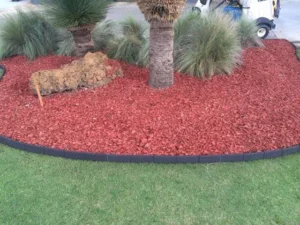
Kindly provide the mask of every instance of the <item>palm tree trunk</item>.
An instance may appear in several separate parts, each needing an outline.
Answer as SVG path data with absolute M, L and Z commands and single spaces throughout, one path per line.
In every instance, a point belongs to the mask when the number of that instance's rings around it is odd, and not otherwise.
M 150 74 L 148 82 L 149 86 L 156 88 L 166 88 L 173 85 L 174 81 L 173 58 L 173 46 L 174 32 L 172 23 L 165 23 L 154 21 L 156 22 L 150 22 L 150 43 L 149 48 L 150 64 L 149 69 L 150 67 Z
M 73 35 L 74 40 L 75 44 L 75 56 L 79 56 L 80 57 L 85 55 L 88 51 L 93 49 L 93 44 L 91 38 L 91 36 L 92 26 L 85 26 L 83 27 L 78 27 L 69 29 L 69 30 Z

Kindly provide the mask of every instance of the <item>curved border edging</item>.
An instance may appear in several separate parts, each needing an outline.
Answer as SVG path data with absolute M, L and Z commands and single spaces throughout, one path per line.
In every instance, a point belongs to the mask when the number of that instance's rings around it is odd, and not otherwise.
M 8 146 L 14 148 L 28 152 L 63 158 L 81 160 L 108 162 L 135 163 L 202 163 L 210 163 L 233 162 L 245 162 L 257 160 L 266 159 L 276 158 L 296 153 L 300 153 L 300 145 L 290 147 L 281 149 L 260 152 L 252 153 L 231 154 L 227 155 L 207 155 L 203 156 L 199 155 L 193 156 L 174 156 L 152 155 L 118 155 L 108 154 L 92 153 L 78 152 L 66 150 L 57 149 L 46 147 L 29 144 L 17 141 L 0 135 L 0 143 Z
M 0 69 L 4 70 L 3 71 L 2 77 L 1 75 L 0 77 L 0 81 L 1 81 L 6 73 L 6 68 L 2 65 L 0 65 Z

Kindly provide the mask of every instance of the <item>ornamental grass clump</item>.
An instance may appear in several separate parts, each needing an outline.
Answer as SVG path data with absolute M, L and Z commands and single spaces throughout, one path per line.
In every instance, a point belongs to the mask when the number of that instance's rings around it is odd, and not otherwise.
M 82 56 L 90 49 L 92 49 L 91 34 L 90 34 L 94 27 L 94 25 L 104 19 L 105 19 L 109 5 L 109 1 L 105 0 L 44 0 L 43 4 L 45 13 L 49 20 L 53 25 L 57 27 L 66 28 L 73 34 L 76 46 L 75 51 L 76 56 Z
M 248 47 L 262 47 L 263 45 L 261 39 L 257 36 L 257 32 L 258 28 L 255 22 L 255 21 L 249 19 L 245 17 L 242 17 L 237 23 L 237 28 L 238 36 L 243 47 L 247 48 Z
M 56 34 L 57 34 L 54 39 L 55 43 L 55 54 L 59 55 L 63 55 L 70 56 L 72 55 L 75 49 L 75 44 L 72 33 L 64 29 L 62 29 L 58 28 L 57 30 L 56 28 Z
M 92 34 L 92 38 L 94 43 L 95 49 L 105 51 L 110 58 L 124 61 L 128 63 L 142 66 L 146 66 L 148 63 L 148 26 L 130 17 L 119 23 L 114 22 L 110 21 L 105 21 L 97 24 Z
M 230 16 L 224 14 L 220 12 L 211 12 L 204 16 L 191 14 L 179 19 L 175 25 L 174 62 L 175 69 L 180 72 L 190 74 L 202 78 L 209 78 L 216 74 L 230 74 L 235 67 L 238 66 L 241 61 L 241 56 L 242 48 L 238 36 L 236 23 L 231 20 Z
M 97 50 L 105 51 L 107 49 L 109 42 L 115 40 L 120 34 L 120 30 L 119 25 L 117 22 L 109 20 L 107 20 L 97 24 L 91 34 L 94 45 L 94 49 Z
M 147 41 L 147 43 L 143 45 L 139 52 L 139 56 L 138 58 L 137 65 L 141 66 L 142 67 L 148 67 L 149 65 L 149 59 L 150 61 L 149 54 L 149 41 Z
M 121 36 L 116 38 L 114 41 L 109 42 L 107 49 L 108 56 L 114 59 L 118 59 L 132 64 L 138 64 L 139 60 L 140 52 L 144 47 L 147 43 L 147 39 L 145 35 L 147 27 L 142 23 L 137 21 L 132 18 L 128 18 L 120 23 Z
M 232 70 L 241 63 L 241 55 L 242 51 L 241 38 L 238 32 L 238 25 L 231 17 L 220 12 L 210 12 L 206 17 L 198 13 L 189 13 L 177 20 L 174 27 L 174 54 L 171 55 L 174 57 L 174 66 L 177 71 L 197 76 L 203 78 L 212 76 L 221 73 L 230 74 Z M 105 21 L 98 24 L 92 34 L 94 44 L 97 50 L 101 50 L 106 52 L 110 58 L 122 60 L 129 63 L 141 66 L 149 66 L 150 62 L 149 51 L 149 28 L 142 23 L 130 18 L 120 23 L 109 21 Z
M 16 55 L 24 55 L 31 60 L 33 60 L 37 57 L 54 53 L 59 53 L 65 55 L 70 55 L 73 50 L 72 45 L 73 41 L 72 38 L 66 40 L 62 38 L 63 33 L 65 35 L 66 31 L 59 31 L 52 27 L 44 18 L 41 13 L 33 10 L 24 10 L 18 9 L 17 11 L 3 16 L 3 21 L 1 25 L 0 34 L 0 57 L 1 59 Z M 62 52 L 62 46 L 64 49 Z

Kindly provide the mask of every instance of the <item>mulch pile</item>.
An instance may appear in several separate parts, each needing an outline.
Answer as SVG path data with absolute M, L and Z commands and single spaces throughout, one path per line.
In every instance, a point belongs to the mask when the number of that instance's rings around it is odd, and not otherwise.
M 0 134 L 4 136 L 28 143 L 57 148 L 79 151 L 120 154 L 189 155 L 224 154 L 261 151 L 296 145 L 300 143 L 300 64 L 295 55 L 295 49 L 287 41 L 279 40 L 268 40 L 264 42 L 267 48 L 254 48 L 246 50 L 244 54 L 244 63 L 230 76 L 216 76 L 209 80 L 202 80 L 177 73 L 175 77 L 175 86 L 165 90 L 153 90 L 146 85 L 148 70 L 121 63 L 125 77 L 115 79 L 112 83 L 104 87 L 52 95 L 44 98 L 45 107 L 41 107 L 37 98 L 30 93 L 28 82 L 32 73 L 40 70 L 57 68 L 76 59 L 71 57 L 51 56 L 43 57 L 31 62 L 22 57 L 14 57 L 0 62 L 7 67 L 7 74 L 0 83 Z

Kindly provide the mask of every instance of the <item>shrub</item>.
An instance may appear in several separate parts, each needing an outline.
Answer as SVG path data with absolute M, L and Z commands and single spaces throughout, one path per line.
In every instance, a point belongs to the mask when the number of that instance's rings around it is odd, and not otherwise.
M 86 54 L 92 47 L 91 36 L 91 32 L 95 24 L 105 18 L 107 13 L 108 8 L 110 1 L 104 0 L 44 0 L 43 3 L 45 13 L 50 22 L 56 27 L 67 28 L 72 34 L 74 39 L 75 45 L 74 55 L 78 56 L 82 56 Z
M 92 32 L 92 39 L 94 43 L 94 49 L 96 50 L 100 50 L 104 51 L 107 49 L 109 42 L 114 40 L 115 39 L 116 39 L 120 32 L 119 33 L 119 28 L 117 23 L 113 21 L 108 20 L 97 24 L 95 28 Z
M 3 58 L 8 57 L 14 55 L 26 55 L 28 58 L 33 59 L 38 56 L 47 54 L 53 51 L 53 40 L 55 36 L 55 32 L 53 28 L 46 22 L 38 12 L 33 11 L 27 12 L 19 10 L 18 9 L 16 13 L 6 14 L 4 17 L 4 22 L 2 25 L 0 33 L 0 44 L 1 42 L 0 51 L 0 57 Z
M 137 21 L 132 18 L 128 18 L 119 24 L 109 21 L 103 22 L 97 25 L 95 29 L 92 33 L 92 37 L 94 42 L 95 49 L 106 51 L 107 55 L 111 58 L 121 60 L 129 63 L 138 65 L 145 66 L 147 62 L 148 52 L 148 37 L 148 27 L 143 23 Z
M 118 59 L 132 64 L 138 64 L 141 49 L 146 45 L 147 41 L 145 35 L 147 27 L 142 23 L 138 22 L 132 18 L 129 18 L 121 22 L 120 27 L 121 32 L 122 36 L 116 38 L 116 40 L 109 42 L 108 46 L 107 51 L 108 56 L 114 59 Z
M 204 16 L 194 15 L 188 15 L 179 19 L 175 25 L 175 43 L 174 66 L 177 71 L 193 75 L 201 78 L 210 77 L 215 74 L 222 73 L 230 74 L 235 67 L 240 63 L 241 55 L 241 47 L 237 33 L 237 25 L 231 20 L 230 16 L 224 14 L 220 12 L 211 12 Z M 180 31 L 184 28 L 184 32 Z
M 50 20 L 53 25 L 60 27 L 66 27 L 64 28 L 84 26 L 83 25 L 95 24 L 105 18 L 106 16 L 109 4 L 109 1 L 105 0 L 47 0 L 43 1 L 44 10 L 47 16 Z
M 54 44 L 55 54 L 59 55 L 63 55 L 70 56 L 73 54 L 75 47 L 75 41 L 74 43 L 73 35 L 68 31 L 64 29 L 56 29 L 56 35 L 54 39 Z
M 146 44 L 144 44 L 140 50 L 137 62 L 137 66 L 138 65 L 142 67 L 147 67 L 149 64 L 150 59 L 149 56 L 149 41 L 147 41 Z
M 248 18 L 242 17 L 237 23 L 237 28 L 238 36 L 243 47 L 250 47 L 259 46 L 259 47 L 263 46 L 263 45 L 260 38 L 257 35 L 257 31 L 258 29 L 256 24 L 255 21 L 247 19 Z
M 70 38 L 66 40 L 64 39 L 62 34 L 66 35 L 66 31 L 58 31 L 55 29 L 48 23 L 46 21 L 40 13 L 32 10 L 23 11 L 19 9 L 14 13 L 4 15 L 4 20 L 1 27 L 0 34 L 0 57 L 1 59 L 15 55 L 23 55 L 27 56 L 31 60 L 32 60 L 39 56 L 50 54 L 55 52 L 66 55 L 70 55 L 72 51 L 72 39 Z M 66 45 L 67 42 L 70 45 Z
M 203 78 L 206 76 L 210 78 L 213 74 L 220 73 L 225 73 L 229 74 L 240 62 L 241 58 L 241 50 L 240 38 L 237 32 L 237 23 L 232 20 L 231 17 L 220 12 L 211 12 L 206 16 L 202 16 L 198 13 L 189 13 L 176 21 L 174 28 L 174 66 L 176 70 Z M 130 18 L 119 24 L 111 21 L 106 21 L 98 24 L 92 34 L 95 47 L 98 50 L 106 51 L 110 58 L 119 59 L 136 65 L 145 66 L 149 65 L 149 55 L 148 51 L 149 45 L 149 28 L 141 23 Z
M 201 14 L 196 12 L 191 12 L 184 15 L 184 16 L 177 20 L 174 26 L 174 40 L 175 44 L 178 42 L 179 38 L 185 36 L 183 35 L 188 35 L 190 30 L 190 26 L 196 22 L 201 19 Z
M 182 46 L 183 38 L 184 40 L 185 36 L 191 35 L 190 30 L 192 25 L 198 22 L 201 18 L 201 14 L 196 12 L 190 12 L 192 13 L 188 13 L 179 19 L 178 19 L 174 25 L 174 56 L 176 56 L 180 54 L 185 48 L 185 46 Z

